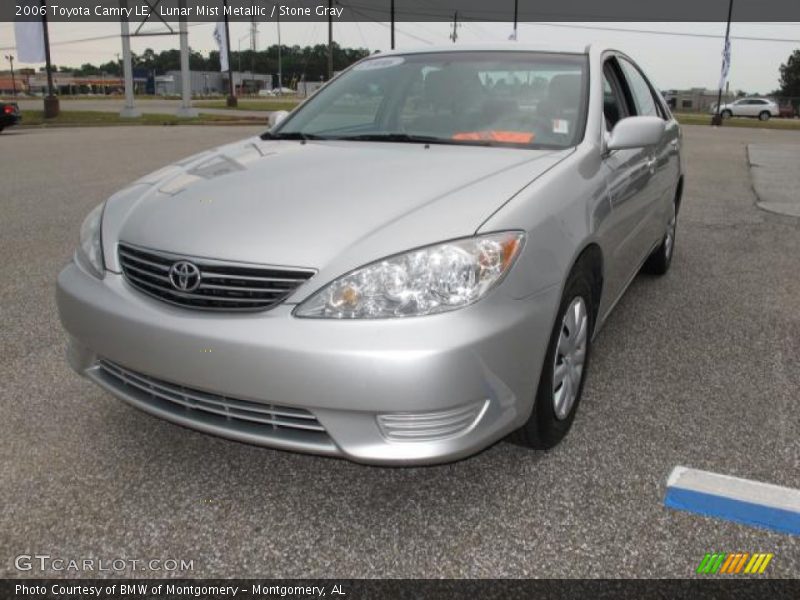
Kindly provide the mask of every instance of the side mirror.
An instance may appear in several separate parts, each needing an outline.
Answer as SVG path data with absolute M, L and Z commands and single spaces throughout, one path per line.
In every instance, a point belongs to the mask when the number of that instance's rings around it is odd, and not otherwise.
M 273 127 L 277 125 L 282 121 L 289 115 L 289 111 L 280 110 L 282 111 L 277 111 L 273 112 L 269 115 L 268 122 L 270 127 Z
M 662 138 L 665 132 L 666 124 L 664 120 L 658 117 L 648 116 L 636 116 L 624 118 L 617 122 L 610 135 L 606 144 L 606 150 L 615 150 L 646 147 L 657 144 Z

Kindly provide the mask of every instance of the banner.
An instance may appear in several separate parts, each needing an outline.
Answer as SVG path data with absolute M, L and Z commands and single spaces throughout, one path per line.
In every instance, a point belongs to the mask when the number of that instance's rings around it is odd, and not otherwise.
M 219 50 L 221 71 L 226 73 L 229 69 L 229 57 L 227 51 L 227 43 L 225 23 L 221 21 L 216 24 L 213 36 Z
M 53 0 L 46 5 L 48 22 L 118 22 L 123 17 L 134 20 L 178 22 L 182 17 L 191 22 L 216 22 L 227 16 L 229 22 L 276 21 L 293 22 L 389 22 L 393 13 L 395 22 L 451 22 L 457 10 L 460 22 L 513 22 L 515 3 L 510 0 L 491 2 L 483 0 L 403 0 L 341 0 L 330 2 L 323 0 L 229 0 L 225 7 L 220 0 L 127 0 L 122 6 L 119 0 Z M 527 0 L 518 4 L 518 22 L 678 22 L 725 22 L 729 4 L 727 0 L 672 0 L 665 2 L 634 0 L 560 0 L 553 2 Z M 800 2 L 796 0 L 736 0 L 735 22 L 800 22 Z M 40 18 L 37 0 L 1 0 L 0 5 L 0 22 L 17 20 L 34 21 Z
M 718 89 L 724 90 L 728 79 L 731 59 L 731 46 L 730 39 L 726 39 L 723 51 L 723 59 L 720 79 Z
M 35 21 L 16 21 L 14 25 L 16 45 L 17 59 L 20 63 L 40 63 L 45 62 L 45 51 L 43 27 L 42 19 Z

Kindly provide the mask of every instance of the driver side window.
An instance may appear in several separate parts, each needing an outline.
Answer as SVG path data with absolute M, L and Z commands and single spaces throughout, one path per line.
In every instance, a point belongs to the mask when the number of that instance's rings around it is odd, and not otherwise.
M 603 112 L 606 129 L 609 133 L 619 120 L 629 115 L 629 111 L 624 98 L 615 70 L 610 60 L 604 64 L 603 97 Z

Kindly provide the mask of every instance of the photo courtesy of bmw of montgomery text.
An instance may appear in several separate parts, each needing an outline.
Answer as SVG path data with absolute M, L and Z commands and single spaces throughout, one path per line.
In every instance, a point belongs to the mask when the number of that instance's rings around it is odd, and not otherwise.
M 268 133 L 191 157 L 132 183 L 92 211 L 81 228 L 79 249 L 58 278 L 58 308 L 69 339 L 68 357 L 73 368 L 124 401 L 174 423 L 241 441 L 380 464 L 440 463 L 470 455 L 507 436 L 536 449 L 556 445 L 570 428 L 581 397 L 594 334 L 641 267 L 660 275 L 670 268 L 683 183 L 680 128 L 657 91 L 629 56 L 605 48 L 541 49 L 516 44 L 387 53 L 355 63 L 290 115 L 277 114 Z

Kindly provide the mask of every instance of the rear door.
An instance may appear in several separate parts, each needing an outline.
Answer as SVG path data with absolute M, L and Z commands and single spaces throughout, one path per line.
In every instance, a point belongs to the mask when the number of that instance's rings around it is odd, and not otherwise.
M 744 116 L 752 117 L 757 116 L 760 108 L 760 101 L 752 99 L 743 101 L 742 113 L 740 113 Z

